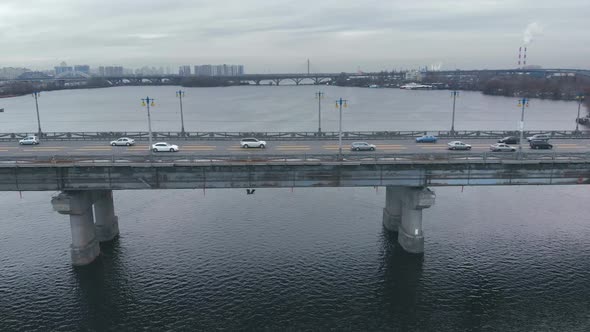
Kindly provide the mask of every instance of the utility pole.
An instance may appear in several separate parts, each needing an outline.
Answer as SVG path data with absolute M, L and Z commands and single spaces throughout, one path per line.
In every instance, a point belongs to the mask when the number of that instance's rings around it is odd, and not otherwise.
M 321 134 L 321 100 L 324 96 L 324 93 L 320 91 L 319 91 L 315 93 L 315 95 L 318 100 L 318 134 Z
M 155 100 L 148 97 L 142 99 L 142 106 L 147 106 L 148 123 L 149 133 L 149 147 L 150 155 L 153 155 L 152 146 L 152 136 L 151 121 L 150 110 L 150 106 L 155 106 L 154 102 Z
M 176 95 L 179 99 L 180 103 L 180 107 L 181 123 L 181 136 L 184 136 L 185 132 L 183 114 L 183 108 L 182 99 L 185 94 L 185 92 L 181 90 L 177 90 L 179 91 L 176 91 Z
M 338 159 L 342 161 L 342 111 L 343 105 L 346 109 L 347 105 L 347 100 L 343 100 L 341 97 L 339 100 L 336 100 L 336 107 L 339 108 L 339 152 Z
M 38 124 L 38 137 L 41 138 L 42 132 L 41 128 L 39 111 L 38 102 L 38 97 L 40 96 L 40 92 L 38 91 L 34 91 L 32 94 L 32 95 L 35 99 L 36 108 L 36 112 Z
M 453 101 L 452 118 L 451 135 L 454 135 L 455 131 L 454 128 L 455 116 L 455 112 L 456 98 L 459 93 L 459 92 L 455 90 L 451 92 L 451 93 L 453 97 Z
M 517 105 L 522 107 L 521 114 L 521 118 L 519 126 L 520 126 L 520 131 L 519 150 L 519 157 L 522 157 L 522 149 L 524 134 L 524 113 L 525 107 L 528 107 L 529 103 L 528 104 L 529 100 L 526 98 L 521 98 L 523 99 L 519 99 L 519 104 Z
M 309 76 L 310 72 L 310 61 L 311 60 L 307 59 L 307 73 Z

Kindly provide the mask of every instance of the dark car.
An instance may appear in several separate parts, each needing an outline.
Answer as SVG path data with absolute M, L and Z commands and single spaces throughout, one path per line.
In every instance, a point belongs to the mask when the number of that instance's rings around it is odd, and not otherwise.
M 507 136 L 509 137 L 505 137 L 497 141 L 498 143 L 513 144 L 518 144 L 519 140 L 519 138 L 514 136 Z
M 531 149 L 552 149 L 553 147 L 554 146 L 547 141 L 545 140 L 531 140 L 529 144 Z

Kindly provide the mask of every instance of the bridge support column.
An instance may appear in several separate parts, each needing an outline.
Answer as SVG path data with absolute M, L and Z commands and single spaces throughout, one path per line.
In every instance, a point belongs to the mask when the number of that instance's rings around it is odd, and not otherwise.
M 92 206 L 92 193 L 83 191 L 68 191 L 60 194 L 52 198 L 51 202 L 54 210 L 61 214 L 66 214 L 70 216 L 70 222 L 72 238 L 71 251 L 72 265 L 87 265 L 94 261 L 101 251 L 96 236 Z
M 435 198 L 434 192 L 427 188 L 405 188 L 405 193 L 402 197 L 401 216 L 401 223 L 398 229 L 398 242 L 406 252 L 419 254 L 424 252 L 424 240 L 422 228 L 422 210 L 428 208 L 434 204 Z
M 94 204 L 96 233 L 98 241 L 101 242 L 111 241 L 119 234 L 118 219 L 114 212 L 114 207 L 112 190 L 107 190 L 105 191 L 93 191 L 95 198 Z
M 398 228 L 400 224 L 402 211 L 401 212 L 402 203 L 401 199 L 405 192 L 403 187 L 395 186 L 386 186 L 386 202 L 385 207 L 383 210 L 383 225 L 386 230 L 393 232 L 398 232 Z

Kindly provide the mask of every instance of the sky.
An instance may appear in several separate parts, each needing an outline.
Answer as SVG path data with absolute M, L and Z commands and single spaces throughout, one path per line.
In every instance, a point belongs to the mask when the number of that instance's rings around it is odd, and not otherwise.
M 432 66 L 448 70 L 461 69 L 516 68 L 518 59 L 518 48 L 527 42 L 528 64 L 551 68 L 590 68 L 590 0 L 451 0 L 315 0 L 140 0 L 0 0 L 0 67 L 14 66 L 49 70 L 63 61 L 69 64 L 110 65 L 138 68 L 142 66 L 171 67 L 174 72 L 180 64 L 244 64 L 246 73 L 306 72 L 308 58 L 312 72 L 345 72 L 405 69 Z

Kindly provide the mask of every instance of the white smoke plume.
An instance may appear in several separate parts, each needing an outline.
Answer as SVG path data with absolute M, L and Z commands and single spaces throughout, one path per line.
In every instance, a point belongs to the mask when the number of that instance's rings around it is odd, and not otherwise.
M 431 64 L 429 70 L 430 71 L 440 71 L 442 67 L 442 62 L 437 62 L 439 63 Z
M 540 25 L 536 22 L 533 22 L 528 24 L 524 32 L 523 41 L 523 42 L 525 46 L 529 44 L 533 41 L 534 37 L 540 34 L 542 34 L 543 30 L 542 26 Z

